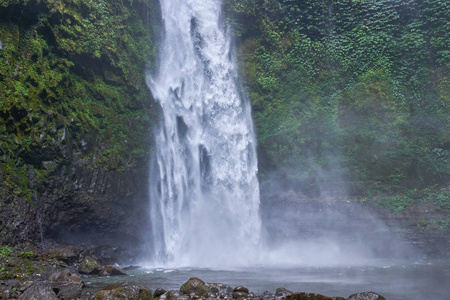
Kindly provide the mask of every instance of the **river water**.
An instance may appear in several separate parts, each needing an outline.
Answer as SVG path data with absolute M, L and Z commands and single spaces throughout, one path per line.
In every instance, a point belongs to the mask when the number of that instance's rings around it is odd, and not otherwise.
M 224 283 L 234 287 L 241 285 L 246 287 L 255 294 L 262 294 L 265 290 L 274 293 L 277 288 L 283 287 L 294 292 L 303 292 L 318 293 L 329 296 L 347 297 L 356 292 L 371 291 L 381 294 L 388 300 L 441 300 L 450 299 L 450 260 L 411 262 L 413 261 L 399 261 L 379 260 L 366 265 L 357 266 L 272 268 L 258 267 L 230 270 L 190 269 L 139 268 L 128 272 L 130 276 L 103 277 L 91 277 L 85 280 L 91 290 L 95 290 L 107 284 L 125 282 L 132 284 L 139 284 L 154 289 L 161 287 L 167 290 L 178 290 L 190 277 L 197 277 L 206 282 L 215 282 Z

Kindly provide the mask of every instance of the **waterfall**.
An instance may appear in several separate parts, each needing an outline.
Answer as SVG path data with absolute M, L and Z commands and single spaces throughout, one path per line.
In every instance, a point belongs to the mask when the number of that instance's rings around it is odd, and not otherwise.
M 161 122 L 155 130 L 155 152 L 152 160 L 150 182 L 151 211 L 150 215 L 152 227 L 151 235 L 152 261 L 155 265 L 178 266 L 223 266 L 247 264 L 256 254 L 255 250 L 259 243 L 261 224 L 259 213 L 259 186 L 257 178 L 257 161 L 255 139 L 249 101 L 241 95 L 238 82 L 235 57 L 230 44 L 230 36 L 221 17 L 221 0 L 160 0 L 164 28 L 159 57 L 159 70 L 146 78 L 154 98 L 160 103 L 162 114 Z

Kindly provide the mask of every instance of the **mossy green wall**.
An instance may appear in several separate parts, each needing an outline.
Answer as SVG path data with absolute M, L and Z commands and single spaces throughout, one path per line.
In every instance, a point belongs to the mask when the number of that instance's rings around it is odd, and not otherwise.
M 42 196 L 55 188 L 53 182 L 58 182 L 61 197 L 71 201 L 65 194 L 74 192 L 68 186 L 97 170 L 114 174 L 115 182 L 131 172 L 145 174 L 152 145 L 151 128 L 159 115 L 145 82 L 145 71 L 154 67 L 156 59 L 153 25 L 158 23 L 159 13 L 157 1 L 145 0 L 24 0 L 9 0 L 0 2 L 0 200 L 5 212 L 29 203 L 31 216 L 41 209 Z M 3 235 L 14 230 L 9 222 L 4 221 L 0 223 Z M 96 200 L 97 198 L 78 195 L 73 197 Z M 134 194 L 139 187 L 133 187 L 127 193 Z
M 13 192 L 32 201 L 32 195 L 26 173 L 34 173 L 42 182 L 61 163 L 68 163 L 75 156 L 91 160 L 85 167 L 92 168 L 117 169 L 126 170 L 134 167 L 138 159 L 149 155 L 150 139 L 149 131 L 156 116 L 151 97 L 145 83 L 145 68 L 153 65 L 156 53 L 152 27 L 157 10 L 150 1 L 96 1 L 92 0 L 70 1 L 14 1 L 3 1 L 0 5 L 0 39 L 2 46 L 0 53 L 0 128 L 1 132 L 0 165 L 4 191 L 2 198 Z

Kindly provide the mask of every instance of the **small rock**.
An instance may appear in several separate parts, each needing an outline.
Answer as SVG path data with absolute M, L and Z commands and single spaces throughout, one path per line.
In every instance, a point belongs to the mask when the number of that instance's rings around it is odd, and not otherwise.
M 5 281 L 4 280 L 4 284 L 11 287 L 18 287 L 20 285 L 19 281 L 18 281 L 14 279 L 10 279 Z
M 158 288 L 154 291 L 153 296 L 154 298 L 158 298 L 162 295 L 166 293 L 166 290 L 162 288 Z
M 124 270 L 114 266 L 108 265 L 99 271 L 98 276 L 114 276 L 127 275 Z
M 347 300 L 386 300 L 385 297 L 373 292 L 363 292 L 361 293 L 353 294 L 346 299 Z
M 265 300 L 271 300 L 275 299 L 275 295 L 273 294 L 268 291 L 264 291 L 262 295 L 262 299 Z
M 276 296 L 279 297 L 285 297 L 294 293 L 284 288 L 277 288 L 276 292 L 275 293 Z
M 128 286 L 128 283 L 126 282 L 120 282 L 122 283 L 117 283 L 108 285 L 102 288 L 101 290 L 112 290 L 120 288 L 126 286 Z
M 207 283 L 206 286 L 209 287 L 212 293 L 216 294 L 220 293 L 221 294 L 228 294 L 233 292 L 233 288 L 230 286 L 225 284 L 219 283 Z
M 125 271 L 129 270 L 133 270 L 141 268 L 142 267 L 136 266 L 131 265 L 127 267 L 122 268 L 124 269 L 122 270 L 127 270 Z
M 235 299 L 239 299 L 246 298 L 250 295 L 248 293 L 242 292 L 233 292 L 232 294 L 232 298 Z
M 181 298 L 181 294 L 180 291 L 174 290 L 169 290 L 171 291 L 167 291 L 164 295 L 166 300 L 167 299 L 171 299 L 169 300 L 178 299 L 180 296 Z M 163 297 L 164 296 L 160 297 L 163 298 Z
M 24 282 L 20 282 L 19 289 L 20 292 L 24 292 L 27 289 L 31 287 L 34 283 L 34 281 L 22 281 Z

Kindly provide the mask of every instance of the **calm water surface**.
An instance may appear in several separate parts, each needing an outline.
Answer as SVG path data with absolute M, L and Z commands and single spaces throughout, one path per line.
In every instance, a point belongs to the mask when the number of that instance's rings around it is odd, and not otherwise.
M 336 296 L 347 297 L 355 292 L 373 291 L 385 296 L 387 300 L 439 300 L 450 299 L 450 260 L 442 261 L 402 262 L 378 261 L 370 265 L 354 267 L 306 267 L 276 268 L 254 267 L 243 270 L 177 269 L 163 269 L 141 268 L 129 271 L 130 276 L 120 276 L 104 278 L 98 277 L 90 277 L 85 280 L 93 291 L 107 284 L 116 283 L 127 281 L 131 284 L 139 284 L 153 289 L 161 287 L 167 290 L 177 290 L 191 277 L 197 277 L 206 282 L 218 282 L 227 284 L 233 287 L 240 285 L 244 286 L 256 294 L 262 294 L 265 290 L 274 293 L 277 288 L 283 287 L 295 292 L 305 292 L 318 293 L 330 296 Z

